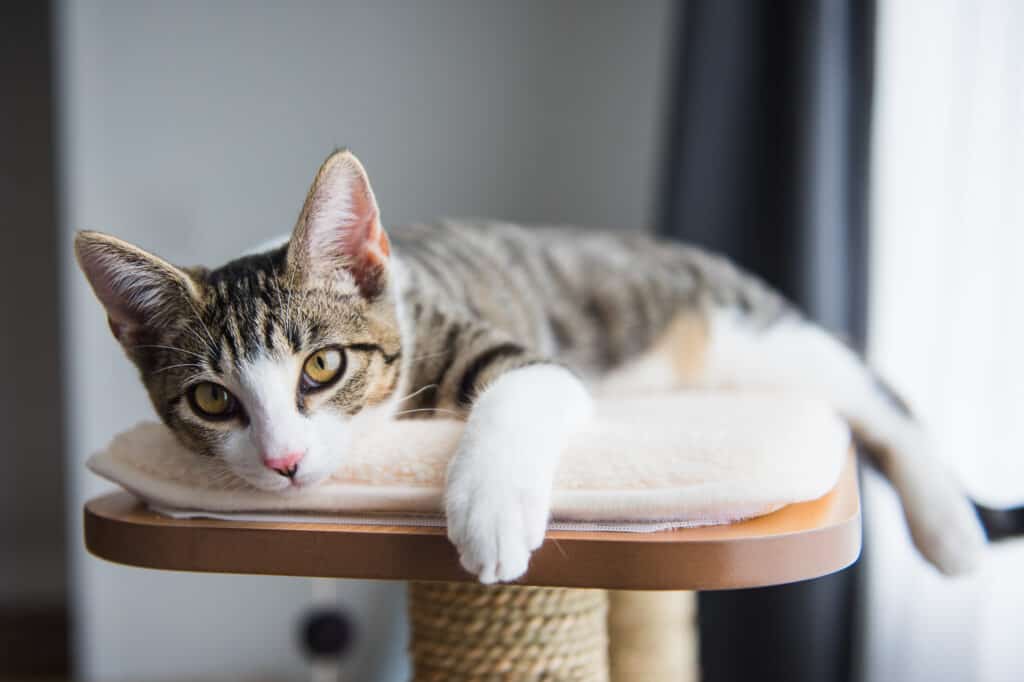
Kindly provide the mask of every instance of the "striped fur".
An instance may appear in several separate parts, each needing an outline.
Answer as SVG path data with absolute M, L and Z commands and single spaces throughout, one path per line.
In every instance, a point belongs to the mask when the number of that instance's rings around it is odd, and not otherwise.
M 510 224 L 455 222 L 383 230 L 365 171 L 352 154 L 338 151 L 319 171 L 290 241 L 211 270 L 177 268 L 133 246 L 99 233 L 80 233 L 75 244 L 79 262 L 107 310 L 112 329 L 137 367 L 160 417 L 190 449 L 226 461 L 225 473 L 272 490 L 288 486 L 259 462 L 297 448 L 306 455 L 293 482 L 310 485 L 329 473 L 343 454 L 340 444 L 386 417 L 423 418 L 439 415 L 468 418 L 467 436 L 449 475 L 450 532 L 467 568 L 489 581 L 515 578 L 524 571 L 530 550 L 542 540 L 549 484 L 560 443 L 578 419 L 550 420 L 551 414 L 585 414 L 586 386 L 596 391 L 659 390 L 688 385 L 713 386 L 748 385 L 806 390 L 830 401 L 874 450 L 903 497 L 909 524 L 922 551 L 943 570 L 956 573 L 970 566 L 981 537 L 954 480 L 926 459 L 923 431 L 852 352 L 801 317 L 783 298 L 724 259 L 695 248 L 639 237 L 557 228 L 528 229 Z M 235 396 L 243 408 L 230 420 L 210 420 L 197 413 L 185 396 L 199 380 L 217 383 Z M 304 360 L 325 346 L 342 349 L 347 364 L 340 380 L 323 390 L 305 391 L 300 377 Z M 521 440 L 530 423 L 536 426 L 535 440 Z
M 409 388 L 424 389 L 414 400 L 415 409 L 466 409 L 481 386 L 508 369 L 553 361 L 564 365 L 593 382 L 659 346 L 674 324 L 683 319 L 703 319 L 712 307 L 733 307 L 763 325 L 796 312 L 754 278 L 742 274 L 724 260 L 694 248 L 660 243 L 650 239 L 564 229 L 528 229 L 514 225 L 489 223 L 448 223 L 404 228 L 392 231 L 392 243 L 406 273 L 401 296 L 415 334 L 417 359 L 409 367 Z

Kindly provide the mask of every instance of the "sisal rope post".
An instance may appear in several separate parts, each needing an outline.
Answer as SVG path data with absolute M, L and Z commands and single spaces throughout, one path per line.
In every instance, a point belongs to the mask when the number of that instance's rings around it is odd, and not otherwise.
M 608 682 L 607 592 L 600 590 L 535 587 L 509 585 L 487 586 L 474 583 L 435 583 L 415 582 L 410 584 L 409 611 L 412 633 L 410 648 L 415 682 L 463 682 L 489 680 L 519 681 L 523 680 Z
M 678 591 L 668 592 L 609 591 L 609 606 L 610 668 L 612 682 L 650 681 L 697 682 L 700 677 L 695 593 Z

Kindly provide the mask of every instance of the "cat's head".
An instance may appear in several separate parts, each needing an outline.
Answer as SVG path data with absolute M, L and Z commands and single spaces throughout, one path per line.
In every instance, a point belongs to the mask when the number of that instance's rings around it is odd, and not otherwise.
M 216 269 L 180 268 L 116 238 L 93 232 L 78 233 L 74 246 L 79 264 L 106 310 L 111 330 L 136 366 L 160 417 L 191 450 L 220 459 L 232 473 L 260 489 L 277 490 L 314 484 L 337 468 L 358 425 L 387 410 L 399 378 L 401 349 L 388 240 L 380 222 L 378 208 L 363 167 L 350 152 L 340 151 L 330 156 L 319 170 L 289 242 L 264 254 L 243 257 Z

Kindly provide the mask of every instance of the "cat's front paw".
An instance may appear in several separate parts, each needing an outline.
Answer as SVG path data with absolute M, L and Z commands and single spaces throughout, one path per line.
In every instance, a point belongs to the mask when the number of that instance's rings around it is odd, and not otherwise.
M 485 583 L 512 581 L 522 576 L 527 570 L 530 554 L 543 543 L 550 507 L 550 490 L 519 484 L 513 480 L 492 475 L 477 475 L 473 466 L 454 467 L 449 475 L 445 501 L 449 538 L 458 551 L 462 566 Z

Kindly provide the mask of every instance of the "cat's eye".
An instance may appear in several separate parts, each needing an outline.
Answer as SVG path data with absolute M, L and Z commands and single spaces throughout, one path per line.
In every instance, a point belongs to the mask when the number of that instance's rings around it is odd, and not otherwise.
M 344 369 L 345 359 L 342 351 L 337 348 L 324 348 L 314 353 L 307 358 L 303 368 L 303 383 L 309 388 L 318 388 L 328 385 L 337 379 L 342 373 Z
M 188 394 L 189 400 L 193 408 L 199 415 L 209 419 L 225 419 L 234 415 L 237 410 L 237 403 L 233 395 L 220 385 L 210 382 L 203 382 L 197 384 L 190 389 Z

